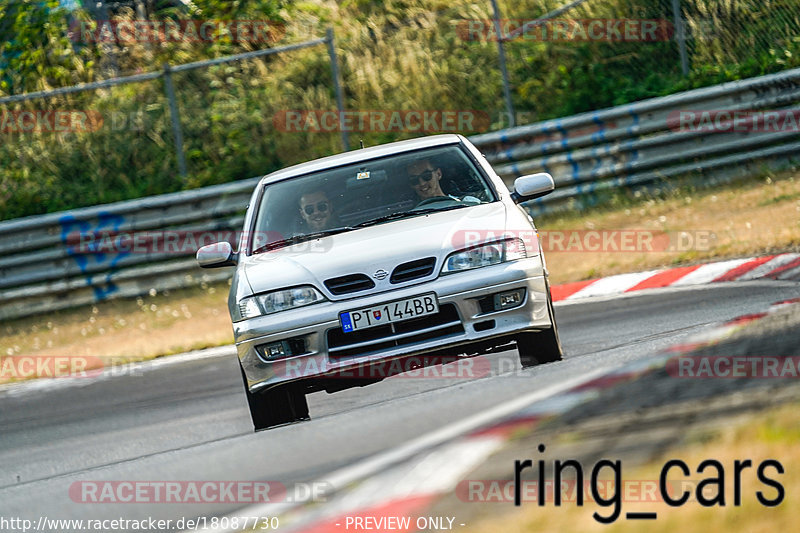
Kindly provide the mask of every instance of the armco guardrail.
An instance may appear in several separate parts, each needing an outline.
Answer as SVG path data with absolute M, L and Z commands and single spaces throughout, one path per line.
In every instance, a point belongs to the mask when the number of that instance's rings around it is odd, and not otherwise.
M 679 117 L 680 111 L 787 110 L 800 99 L 800 68 L 775 74 L 672 95 L 608 109 L 471 137 L 509 185 L 519 175 L 541 171 L 553 173 L 558 188 L 553 194 L 531 203 L 533 212 L 577 208 L 602 201 L 603 192 L 620 188 L 661 187 L 674 177 L 694 173 L 711 183 L 790 164 L 800 157 L 800 125 L 776 131 L 760 131 L 744 122 L 739 131 L 718 132 L 713 127 L 681 132 Z M 78 244 L 96 232 L 144 233 L 162 231 L 222 234 L 239 231 L 243 213 L 258 177 L 223 185 L 54 214 L 0 222 L 0 319 L 10 319 L 99 301 L 109 298 L 145 294 L 151 289 L 163 290 L 229 278 L 230 269 L 204 271 L 195 265 L 192 250 L 180 247 L 173 253 L 89 253 Z
M 706 182 L 727 181 L 743 175 L 751 175 L 763 168 L 787 165 L 800 159 L 800 124 L 783 128 L 783 119 L 770 131 L 759 131 L 759 124 L 739 123 L 729 132 L 720 131 L 716 124 L 702 124 L 696 131 L 681 131 L 681 112 L 750 110 L 763 111 L 790 110 L 800 99 L 800 68 L 779 73 L 685 92 L 607 109 L 476 136 L 470 139 L 479 146 L 501 176 L 509 183 L 517 175 L 547 170 L 555 177 L 557 190 L 552 194 L 534 202 L 534 211 L 545 211 L 571 205 L 575 207 L 596 203 L 601 192 L 623 187 L 659 187 L 673 177 L 696 173 Z M 712 121 L 723 114 L 711 114 Z
M 0 319 L 14 318 L 92 303 L 110 298 L 144 294 L 154 288 L 160 290 L 190 286 L 230 278 L 230 270 L 203 271 L 195 263 L 193 250 L 185 245 L 191 240 L 218 236 L 235 244 L 235 232 L 240 230 L 245 210 L 258 178 L 194 190 L 15 220 L 0 223 Z M 88 246 L 97 234 L 142 237 L 140 242 L 122 246 L 112 253 L 91 253 Z M 179 243 L 160 244 L 152 240 L 164 237 L 164 231 L 184 239 Z M 104 251 L 103 241 L 97 240 L 95 250 Z

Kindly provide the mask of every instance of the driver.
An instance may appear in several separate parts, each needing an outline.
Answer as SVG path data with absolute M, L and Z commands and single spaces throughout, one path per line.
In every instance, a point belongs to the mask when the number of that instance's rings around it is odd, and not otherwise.
M 410 163 L 406 168 L 406 172 L 409 184 L 417 195 L 420 203 L 430 199 L 437 198 L 444 200 L 452 200 L 458 202 L 465 202 L 469 204 L 478 204 L 482 202 L 479 199 L 472 196 L 466 196 L 460 199 L 453 195 L 444 193 L 441 187 L 442 171 L 440 167 L 436 165 L 429 159 L 425 158 Z
M 410 185 L 417 195 L 419 200 L 423 200 L 436 197 L 441 197 L 448 196 L 442 191 L 440 183 L 442 176 L 441 168 L 434 166 L 429 159 L 422 159 L 413 162 L 406 167 L 406 171 Z

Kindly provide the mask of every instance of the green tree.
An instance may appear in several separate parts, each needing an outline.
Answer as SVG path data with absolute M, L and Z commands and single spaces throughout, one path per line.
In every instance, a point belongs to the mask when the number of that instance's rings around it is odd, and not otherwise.
M 65 86 L 91 79 L 96 58 L 96 53 L 92 48 L 76 46 L 70 39 L 70 12 L 60 7 L 58 0 L 12 0 L 0 4 L 0 94 L 8 95 Z

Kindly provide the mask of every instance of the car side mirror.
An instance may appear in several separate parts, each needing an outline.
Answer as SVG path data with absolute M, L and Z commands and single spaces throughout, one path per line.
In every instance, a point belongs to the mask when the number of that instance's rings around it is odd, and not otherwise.
M 236 266 L 237 258 L 232 249 L 230 243 L 224 241 L 204 246 L 197 250 L 196 257 L 199 266 L 203 268 L 214 268 L 228 266 Z
M 514 183 L 514 191 L 511 195 L 512 200 L 518 204 L 522 202 L 545 196 L 554 190 L 555 186 L 552 176 L 549 173 L 544 172 L 535 174 L 522 176 L 517 178 Z

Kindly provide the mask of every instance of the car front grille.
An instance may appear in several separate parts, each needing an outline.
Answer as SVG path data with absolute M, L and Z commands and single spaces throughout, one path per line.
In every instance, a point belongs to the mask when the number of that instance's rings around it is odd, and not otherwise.
M 329 357 L 334 358 L 351 357 L 370 354 L 397 347 L 409 345 L 419 342 L 446 337 L 465 333 L 455 304 L 442 304 L 438 313 L 409 320 L 346 333 L 339 327 L 328 330 L 327 335 Z
M 392 273 L 390 279 L 391 283 L 401 283 L 429 276 L 433 272 L 436 260 L 434 257 L 430 257 L 405 263 L 396 267 Z
M 369 289 L 374 288 L 375 284 L 370 278 L 363 274 L 352 274 L 348 275 L 329 279 L 323 282 L 330 292 L 335 295 L 342 295 Z

